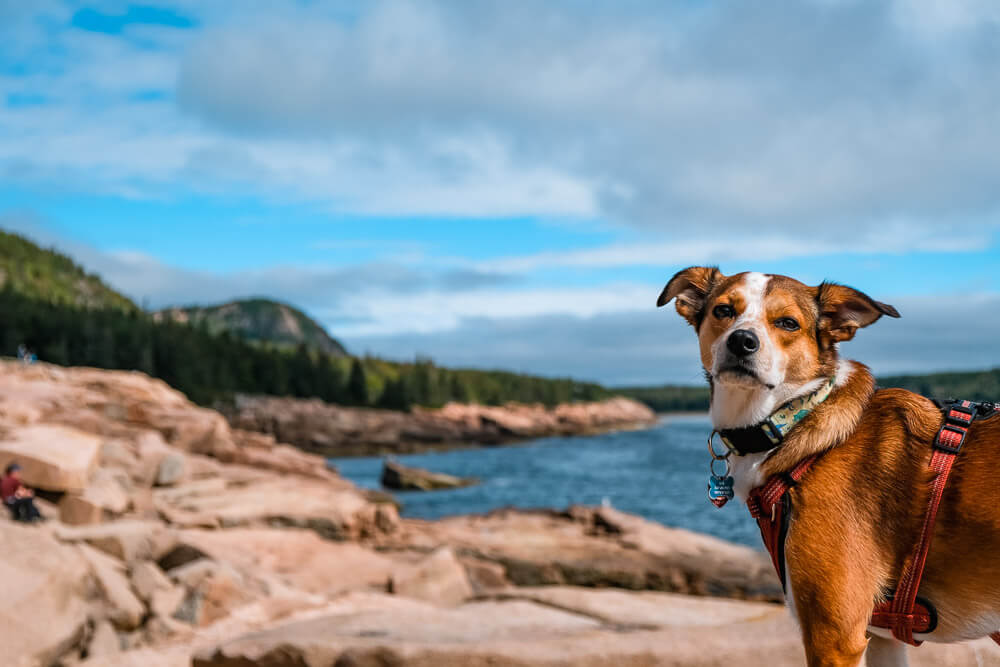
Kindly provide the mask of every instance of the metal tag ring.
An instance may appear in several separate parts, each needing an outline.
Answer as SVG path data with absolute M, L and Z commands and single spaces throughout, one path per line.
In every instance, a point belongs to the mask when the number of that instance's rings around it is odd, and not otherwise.
M 732 452 L 728 447 L 724 454 L 720 455 L 715 451 L 713 441 L 718 432 L 717 431 L 713 431 L 708 438 L 708 448 L 713 461 L 720 460 L 727 460 L 732 453 Z
M 710 471 L 713 476 L 719 478 L 725 478 L 729 476 L 730 470 L 730 465 L 727 457 L 721 457 L 719 458 L 712 458 L 710 465 Z M 725 468 L 722 474 L 717 473 L 715 469 L 715 464 L 721 460 L 724 464 Z

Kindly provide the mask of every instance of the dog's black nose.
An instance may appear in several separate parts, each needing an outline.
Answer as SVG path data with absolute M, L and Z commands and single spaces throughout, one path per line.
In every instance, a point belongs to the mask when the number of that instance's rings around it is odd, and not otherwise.
M 749 330 L 741 329 L 733 332 L 729 337 L 727 343 L 727 347 L 731 353 L 739 357 L 749 356 L 758 350 L 760 346 L 759 340 L 755 333 Z

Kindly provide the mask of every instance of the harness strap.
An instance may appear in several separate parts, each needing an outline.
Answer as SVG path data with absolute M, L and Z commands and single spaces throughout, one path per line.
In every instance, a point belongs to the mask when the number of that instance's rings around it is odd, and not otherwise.
M 747 506 L 752 516 L 756 519 L 763 541 L 784 589 L 785 579 L 784 545 L 791 508 L 786 503 L 786 493 L 796 485 L 821 455 L 817 454 L 800 461 L 790 472 L 773 476 L 763 485 L 754 489 L 748 494 Z
M 976 416 L 977 410 L 975 405 L 969 401 L 957 401 L 945 412 L 945 421 L 934 440 L 934 448 L 929 467 L 935 475 L 931 483 L 929 498 L 914 555 L 906 564 L 898 582 L 896 591 L 892 598 L 878 605 L 873 616 L 876 627 L 888 627 L 896 639 L 918 647 L 922 642 L 913 638 L 914 632 L 930 632 L 936 624 L 936 618 L 929 618 L 921 611 L 916 610 L 917 594 L 926 563 L 941 500 L 953 463 L 963 444 L 969 427 Z M 925 604 L 929 611 L 934 609 Z

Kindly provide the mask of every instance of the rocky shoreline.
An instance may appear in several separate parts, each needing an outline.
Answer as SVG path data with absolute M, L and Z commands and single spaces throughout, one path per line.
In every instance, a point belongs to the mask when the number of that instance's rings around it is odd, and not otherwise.
M 5 601 L 0 628 L 0 653 L 9 667 L 471 667 L 729 665 L 737 654 L 744 665 L 778 667 L 804 664 L 796 627 L 780 604 L 780 585 L 763 552 L 647 521 L 609 508 L 572 507 L 564 511 L 503 511 L 432 521 L 400 519 L 393 504 L 358 489 L 325 467 L 324 460 L 258 433 L 233 428 L 216 412 L 195 406 L 165 384 L 137 373 L 0 362 L 0 466 L 17 459 L 28 481 L 45 493 L 38 503 L 48 521 L 30 526 L 0 516 L 0 563 Z M 926 646 L 913 654 L 913 664 L 997 664 L 1000 650 L 987 641 L 948 647 Z
M 657 420 L 655 413 L 639 402 L 621 396 L 603 401 L 561 404 L 551 408 L 538 404 L 509 403 L 501 406 L 450 403 L 438 409 L 417 408 L 409 412 L 347 407 L 325 403 L 319 400 L 240 395 L 232 403 L 218 407 L 234 428 L 263 433 L 307 451 L 328 457 L 377 456 L 480 445 L 495 445 L 542 437 L 590 434 L 649 426 Z

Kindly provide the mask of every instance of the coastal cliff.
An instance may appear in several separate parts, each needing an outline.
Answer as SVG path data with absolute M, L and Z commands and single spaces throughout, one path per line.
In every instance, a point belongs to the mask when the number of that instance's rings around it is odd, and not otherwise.
M 656 422 L 656 414 L 643 404 L 622 396 L 600 401 L 559 404 L 550 408 L 540 404 L 507 403 L 501 406 L 449 403 L 438 409 L 416 408 L 410 411 L 400 411 L 346 407 L 317 400 L 239 395 L 230 406 L 219 406 L 233 427 L 267 434 L 307 451 L 330 457 L 382 455 L 470 445 L 492 445 L 541 437 L 592 434 L 610 430 L 644 427 Z
M 394 505 L 347 482 L 325 466 L 323 459 L 258 433 L 232 428 L 219 413 L 194 405 L 168 385 L 139 373 L 0 362 L 0 465 L 18 460 L 47 522 L 25 526 L 0 515 L 0 571 L 4 572 L 5 610 L 0 628 L 0 653 L 12 667 L 328 667 L 332 665 L 503 665 L 725 665 L 736 652 L 745 665 L 801 665 L 802 651 L 794 625 L 780 604 L 780 587 L 763 552 L 603 508 L 532 511 L 506 510 L 434 521 L 400 519 Z M 921 649 L 913 664 L 959 664 L 1000 658 L 1000 649 L 976 644 Z

